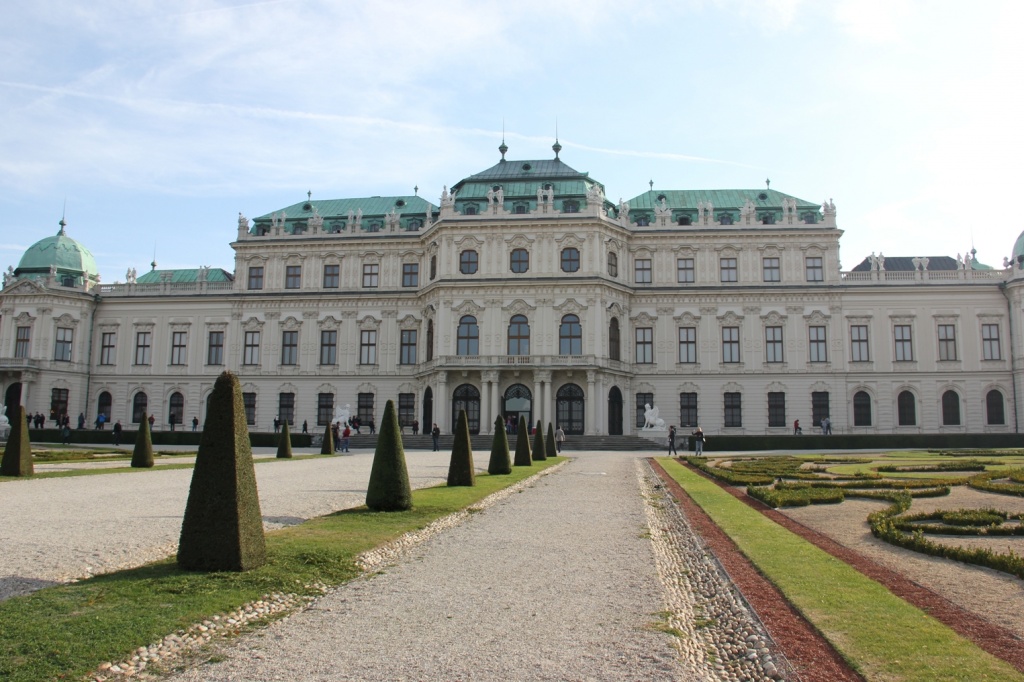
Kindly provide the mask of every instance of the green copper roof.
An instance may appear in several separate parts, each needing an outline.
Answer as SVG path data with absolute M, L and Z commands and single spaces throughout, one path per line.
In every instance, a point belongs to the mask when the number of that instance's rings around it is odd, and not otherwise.
M 803 200 L 774 190 L 766 189 L 681 190 L 652 190 L 627 200 L 630 206 L 630 211 L 641 210 L 652 210 L 660 205 L 660 196 L 665 197 L 667 207 L 675 209 L 689 209 L 696 212 L 699 203 L 711 201 L 715 210 L 737 210 L 745 205 L 747 199 L 753 202 L 757 209 L 781 209 L 783 199 L 796 199 L 798 214 L 809 211 L 820 212 L 820 204 Z
M 456 189 L 464 183 L 469 182 L 503 182 L 514 181 L 535 182 L 542 179 L 569 178 L 588 178 L 588 173 L 577 171 L 558 159 L 549 160 L 527 160 L 523 161 L 507 160 L 500 161 L 490 168 L 464 179 L 455 185 Z
M 1011 260 L 1016 261 L 1018 256 L 1024 255 L 1024 231 L 1018 237 L 1014 244 L 1012 251 Z
M 199 269 L 170 269 L 168 270 L 152 270 L 137 277 L 136 283 L 143 284 L 161 283 L 165 274 L 169 274 L 169 283 L 192 283 L 198 281 Z M 228 282 L 233 281 L 233 276 L 221 268 L 210 268 L 206 273 L 206 282 Z
M 14 274 L 21 276 L 36 274 L 47 275 L 52 267 L 60 274 L 70 274 L 95 280 L 98 276 L 98 269 L 93 256 L 89 250 L 66 235 L 62 220 L 61 229 L 55 236 L 42 239 L 27 249 L 20 261 Z
M 346 219 L 349 211 L 355 213 L 361 209 L 364 219 L 369 216 L 382 217 L 393 210 L 402 217 L 424 217 L 428 207 L 435 213 L 439 208 L 418 196 L 376 196 L 372 197 L 307 201 L 301 202 L 258 217 L 254 220 L 269 221 L 274 214 L 284 211 L 286 219 L 307 219 L 313 216 L 313 208 L 326 221 L 333 217 Z

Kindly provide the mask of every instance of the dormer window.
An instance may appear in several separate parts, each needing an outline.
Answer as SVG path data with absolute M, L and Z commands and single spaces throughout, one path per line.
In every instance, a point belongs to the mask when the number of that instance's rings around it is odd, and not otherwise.
M 524 203 L 518 203 L 514 205 L 513 210 L 514 214 L 524 215 L 528 213 L 528 205 Z
M 649 226 L 651 221 L 647 215 L 639 215 L 636 220 L 636 224 L 638 227 Z
M 678 225 L 683 226 L 691 226 L 691 218 L 688 216 L 681 216 L 678 220 Z
M 775 215 L 772 213 L 765 213 L 760 216 L 761 224 L 768 225 L 775 225 Z
M 562 207 L 564 213 L 579 213 L 579 202 L 574 200 L 563 202 Z
M 722 213 L 718 215 L 720 225 L 733 225 L 733 218 L 732 214 L 728 213 Z
M 463 215 L 478 215 L 478 207 L 474 204 L 467 204 L 463 206 Z
M 366 231 L 371 232 L 379 232 L 381 228 L 381 223 L 377 221 L 373 221 L 368 224 Z
M 411 231 L 416 231 L 420 229 L 423 225 L 423 221 L 419 219 L 412 219 L 408 221 L 406 230 Z
M 817 214 L 813 212 L 809 212 L 802 215 L 801 217 L 804 223 L 809 224 L 817 224 Z

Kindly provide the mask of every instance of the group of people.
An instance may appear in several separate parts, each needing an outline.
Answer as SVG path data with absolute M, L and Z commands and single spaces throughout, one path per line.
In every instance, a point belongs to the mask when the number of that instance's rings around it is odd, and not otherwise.
M 699 425 L 691 433 L 691 437 L 693 438 L 695 455 L 700 457 L 703 453 L 703 448 L 706 440 L 702 429 Z M 669 429 L 667 438 L 668 454 L 678 454 L 676 450 L 676 443 L 677 431 L 675 425 L 671 425 Z
M 333 441 L 333 452 L 349 453 L 350 440 L 352 432 L 351 426 L 347 423 L 343 426 L 340 421 L 332 424 L 331 429 Z
M 41 412 L 37 412 L 33 415 L 26 415 L 27 420 L 30 427 L 39 428 L 44 428 L 45 424 L 46 418 Z M 70 423 L 68 415 L 51 415 L 58 427 L 63 425 L 64 420 Z
M 832 435 L 832 424 L 829 417 L 825 416 L 820 420 L 821 434 L 824 435 Z M 802 428 L 798 419 L 794 421 L 793 430 L 794 435 L 802 435 Z

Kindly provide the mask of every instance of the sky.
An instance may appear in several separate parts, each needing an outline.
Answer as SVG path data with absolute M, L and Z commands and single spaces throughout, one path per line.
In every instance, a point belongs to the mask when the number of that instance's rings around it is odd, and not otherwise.
M 69 235 L 93 251 L 104 283 L 124 280 L 126 269 L 174 268 L 211 266 L 233 271 L 238 212 L 254 218 L 303 200 L 412 194 L 414 189 L 437 205 L 443 187 L 495 164 L 503 133 L 511 160 L 551 158 L 556 129 L 564 163 L 601 181 L 613 202 L 654 189 L 705 189 L 772 188 L 814 203 L 831 198 L 837 206 L 842 268 L 850 269 L 874 251 L 891 256 L 955 256 L 976 247 L 978 261 L 999 267 L 1024 226 L 1024 212 L 1009 211 L 1022 191 L 1024 68 L 1024 2 L 885 0 L 515 0 L 437 0 L 433 2 L 293 0 L 68 1 L 4 2 L 0 18 L 0 269 L 16 265 L 28 245 L 56 233 L 63 214 Z

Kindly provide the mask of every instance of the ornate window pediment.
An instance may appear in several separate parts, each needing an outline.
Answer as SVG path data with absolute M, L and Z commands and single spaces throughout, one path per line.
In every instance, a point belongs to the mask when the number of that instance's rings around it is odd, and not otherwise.
M 333 385 L 328 383 L 324 383 L 319 385 L 316 390 L 317 393 L 322 393 L 337 394 L 337 389 Z
M 362 330 L 366 330 L 379 329 L 381 324 L 381 320 L 376 318 L 371 315 L 366 315 L 358 321 L 358 327 Z
M 826 325 L 831 317 L 820 311 L 816 310 L 805 316 L 804 317 L 808 324 L 813 325 Z
M 720 257 L 736 258 L 742 249 L 733 245 L 728 244 L 715 247 Z
M 289 393 L 298 394 L 299 392 L 298 388 L 294 384 L 290 383 L 285 383 L 280 385 L 277 392 L 280 393 Z
M 628 309 L 623 307 L 619 302 L 614 302 L 608 306 L 608 312 L 613 316 L 618 316 L 623 317 L 627 315 Z
M 318 326 L 322 329 L 328 329 L 326 330 L 336 329 L 341 326 L 341 322 L 332 315 L 329 315 L 324 318 L 318 322 Z
M 763 257 L 781 257 L 782 251 L 784 250 L 783 248 L 773 244 L 767 244 L 758 248 L 761 252 Z
M 701 317 L 688 311 L 680 315 L 673 318 L 680 326 L 695 326 L 700 322 Z
M 359 385 L 357 389 L 357 393 L 367 393 L 374 394 L 377 392 L 377 388 L 373 383 L 364 382 Z
M 642 312 L 630 320 L 634 327 L 653 327 L 657 320 L 657 316 L 652 316 L 646 312 Z
M 289 330 L 295 330 L 300 329 L 302 323 L 293 316 L 288 316 L 281 324 L 282 329 Z
M 762 317 L 763 324 L 767 326 L 782 326 L 786 322 L 787 318 L 775 311 L 773 311 Z
M 59 317 L 55 319 L 56 324 L 63 327 L 75 327 L 79 324 L 80 320 L 74 317 L 67 313 L 64 313 Z
M 471 235 L 467 235 L 457 239 L 454 241 L 454 245 L 460 250 L 471 249 L 480 249 L 484 246 L 485 242 L 476 237 Z
M 823 257 L 826 251 L 824 247 L 818 244 L 808 244 L 801 247 L 806 257 Z
M 509 249 L 520 248 L 525 248 L 529 249 L 533 244 L 535 240 L 528 237 L 522 234 L 517 234 L 506 240 L 506 243 Z
M 420 321 L 411 314 L 406 314 L 399 322 L 399 329 L 416 329 L 420 326 Z
M 677 393 L 700 393 L 700 388 L 697 384 L 688 381 L 683 383 L 679 385 L 677 389 Z
M 256 385 L 250 382 L 251 383 L 242 384 L 241 389 L 242 393 L 258 393 L 258 389 Z
M 698 252 L 700 250 L 690 245 L 675 245 L 672 250 L 676 257 L 683 258 L 694 258 Z
M 769 392 L 777 392 L 786 393 L 786 386 L 778 381 L 774 381 L 769 383 L 766 389 L 768 393 Z
M 736 326 L 741 324 L 744 318 L 731 311 L 729 311 L 718 318 L 721 325 L 726 326 Z
M 565 300 L 562 304 L 554 306 L 554 310 L 558 312 L 561 316 L 567 314 L 579 314 L 587 308 L 585 306 L 579 303 L 573 298 L 570 298 Z
M 642 382 L 638 382 L 634 389 L 634 393 L 649 393 L 653 394 L 656 393 L 653 385 L 644 381 L 640 381 Z
M 830 389 L 830 385 L 824 382 L 819 381 L 812 384 L 810 388 L 811 392 L 829 392 Z
M 633 248 L 630 251 L 635 259 L 648 259 L 652 258 L 652 252 L 650 248 L 645 246 Z
M 529 316 L 529 314 L 536 311 L 536 307 L 530 305 L 521 299 L 516 299 L 506 306 L 503 307 L 503 311 L 509 316 L 519 314 L 525 315 Z
M 460 316 L 469 315 L 477 316 L 484 312 L 485 308 L 472 301 L 467 300 L 452 309 L 452 310 Z
M 254 316 L 247 319 L 242 325 L 243 329 L 247 331 L 256 331 L 261 330 L 265 323 Z
M 585 243 L 584 239 L 575 234 L 570 233 L 562 236 L 556 240 L 556 243 L 560 249 L 563 248 L 570 247 L 581 248 Z
M 284 259 L 285 264 L 293 266 L 302 264 L 306 258 L 305 256 L 297 253 L 292 253 L 286 255 Z
M 727 382 L 723 387 L 723 393 L 743 393 L 743 386 L 735 382 Z
M 248 266 L 260 266 L 264 265 L 268 261 L 268 257 L 264 255 L 259 254 L 255 254 L 247 257 L 245 261 Z
M 13 319 L 17 326 L 28 326 L 38 318 L 31 315 L 27 312 L 23 312 Z M 119 323 L 113 323 L 116 327 Z

